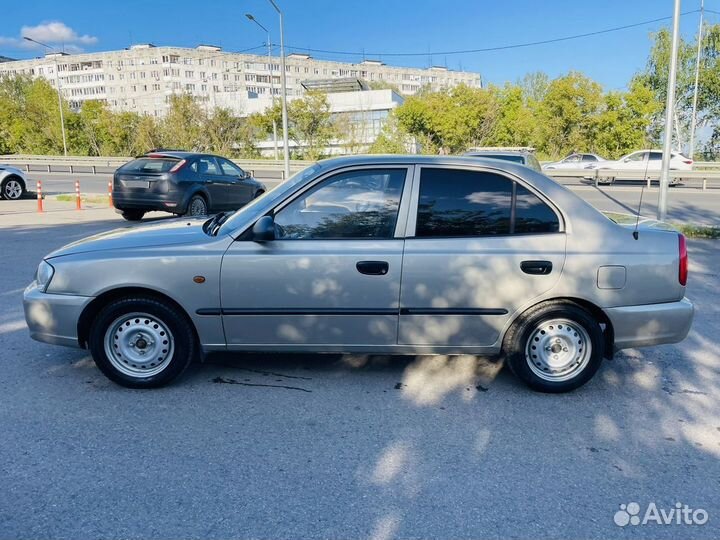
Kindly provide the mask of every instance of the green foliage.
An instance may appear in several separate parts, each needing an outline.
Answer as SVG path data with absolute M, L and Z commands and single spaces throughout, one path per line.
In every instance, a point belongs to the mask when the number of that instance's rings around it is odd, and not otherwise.
M 489 90 L 471 88 L 465 85 L 460 85 L 444 92 L 426 92 L 410 97 L 393 112 L 402 130 L 419 139 L 425 153 L 459 153 L 472 146 L 480 146 L 486 144 L 492 134 L 494 122 L 498 112 L 498 103 L 495 94 Z

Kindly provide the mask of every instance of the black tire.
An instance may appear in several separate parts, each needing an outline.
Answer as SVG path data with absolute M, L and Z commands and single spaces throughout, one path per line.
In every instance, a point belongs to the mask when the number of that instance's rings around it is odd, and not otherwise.
M 549 302 L 530 309 L 520 317 L 506 333 L 503 346 L 505 360 L 511 371 L 533 389 L 541 392 L 558 393 L 571 391 L 587 383 L 599 369 L 604 355 L 604 337 L 599 323 L 592 314 L 577 304 L 566 302 Z M 541 357 L 533 361 L 535 346 L 546 343 L 557 338 L 560 342 L 552 343 L 552 347 L 560 346 L 560 350 L 541 347 L 545 352 L 539 351 L 537 353 L 556 358 L 560 362 L 566 362 L 568 372 L 556 371 L 550 365 L 546 371 Z M 587 346 L 579 342 L 591 344 L 589 353 Z M 543 328 L 553 329 L 546 332 Z M 561 324 L 552 324 L 558 320 Z
M 181 375 L 193 360 L 199 350 L 194 329 L 184 313 L 179 313 L 177 308 L 163 301 L 156 299 L 133 296 L 115 300 L 103 307 L 95 318 L 90 329 L 88 342 L 90 351 L 97 366 L 109 379 L 120 385 L 130 388 L 156 388 L 167 384 Z M 139 342 L 141 338 L 144 344 L 142 348 L 152 355 L 146 359 L 126 354 L 124 355 L 119 351 L 139 351 Z M 135 344 L 130 346 L 127 341 L 118 348 L 118 336 L 123 340 L 122 329 L 126 329 L 127 340 L 136 339 Z M 155 358 L 155 353 L 161 355 L 167 352 L 166 356 L 156 360 L 158 364 L 143 366 L 133 363 L 150 362 Z M 115 351 L 110 358 L 108 352 L 109 346 L 108 342 L 113 342 Z M 159 336 L 165 341 L 155 343 L 151 338 Z M 147 330 L 156 333 L 147 338 L 143 333 Z
M 125 220 L 130 221 L 141 221 L 145 214 L 145 211 L 133 209 L 122 210 L 122 216 Z
M 2 182 L 0 186 L 0 194 L 3 199 L 10 200 L 19 200 L 25 195 L 26 191 L 25 182 L 19 177 L 15 175 L 8 175 Z
M 203 196 L 199 194 L 194 194 L 190 199 L 188 203 L 187 208 L 185 215 L 190 217 L 205 216 L 208 214 L 208 207 L 207 202 Z

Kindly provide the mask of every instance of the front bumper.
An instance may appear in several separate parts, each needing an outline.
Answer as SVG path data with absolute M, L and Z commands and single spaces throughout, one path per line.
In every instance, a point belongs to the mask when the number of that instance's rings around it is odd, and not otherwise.
M 23 300 L 26 323 L 30 331 L 31 338 L 42 342 L 73 347 L 80 347 L 77 331 L 79 318 L 85 307 L 92 301 L 94 297 L 42 293 L 36 284 L 32 282 L 25 290 Z
M 694 306 L 686 297 L 679 302 L 609 308 L 603 309 L 613 326 L 614 334 L 615 350 L 681 342 L 685 339 L 690 329 L 694 314 Z

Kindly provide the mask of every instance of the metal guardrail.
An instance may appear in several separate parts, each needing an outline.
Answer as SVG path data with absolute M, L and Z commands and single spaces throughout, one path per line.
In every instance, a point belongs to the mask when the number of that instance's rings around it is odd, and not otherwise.
M 131 157 L 46 156 L 34 155 L 1 155 L 0 161 L 23 169 L 27 172 L 34 172 L 84 174 L 112 173 L 118 167 L 132 159 Z M 658 181 L 660 173 L 650 173 L 646 175 L 644 171 L 615 169 L 554 169 L 543 171 L 549 176 L 556 178 L 579 178 L 594 181 L 597 186 L 608 180 L 612 182 L 626 180 L 645 180 L 649 188 L 652 181 Z M 709 182 L 720 182 L 720 162 L 695 162 L 692 171 L 670 171 L 670 177 L 685 180 L 698 180 L 702 182 L 702 189 L 706 191 Z M 257 171 L 280 173 L 280 179 L 284 180 L 284 165 L 282 160 L 257 159 L 253 160 L 232 160 L 239 166 L 255 175 Z M 296 172 L 312 164 L 310 160 L 291 160 L 290 165 L 291 172 Z
M 649 172 L 634 170 L 612 169 L 553 169 L 542 171 L 547 175 L 553 178 L 578 178 L 593 181 L 596 187 L 605 184 L 614 184 L 619 181 L 632 180 L 646 181 L 648 189 L 653 181 L 659 182 L 659 172 Z M 720 167 L 716 169 L 709 168 L 703 170 L 681 171 L 670 171 L 670 180 L 684 183 L 695 180 L 701 181 L 703 191 L 708 189 L 708 182 L 717 182 L 720 188 Z
M 132 157 L 121 157 L 57 156 L 23 155 L 0 155 L 0 163 L 16 166 L 29 173 L 33 172 L 85 174 L 112 173 L 117 168 L 133 159 Z M 284 162 L 280 160 L 271 160 L 258 159 L 254 160 L 231 160 L 238 166 L 254 174 L 255 171 L 276 171 L 281 173 L 281 178 L 284 179 Z M 290 165 L 291 173 L 299 171 L 315 162 L 307 160 L 291 160 Z

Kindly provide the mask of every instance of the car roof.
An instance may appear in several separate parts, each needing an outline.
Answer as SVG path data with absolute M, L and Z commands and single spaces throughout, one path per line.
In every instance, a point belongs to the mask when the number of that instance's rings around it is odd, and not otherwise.
M 445 166 L 450 165 L 473 166 L 484 165 L 494 168 L 501 168 L 520 175 L 529 169 L 522 164 L 480 156 L 442 156 L 407 154 L 402 155 L 396 154 L 366 154 L 331 158 L 318 161 L 318 165 L 323 169 L 369 165 L 440 165 Z
M 180 159 L 187 159 L 193 157 L 202 157 L 200 156 L 209 157 L 222 158 L 222 156 L 218 156 L 213 154 L 202 153 L 198 152 L 178 151 L 174 150 L 159 150 L 155 151 L 150 151 L 139 157 L 168 157 Z
M 488 155 L 518 156 L 516 155 L 527 156 L 533 153 L 526 150 L 496 150 L 498 151 L 490 150 L 483 150 L 481 151 L 474 151 L 466 152 L 463 156 L 479 156 L 477 157 Z

